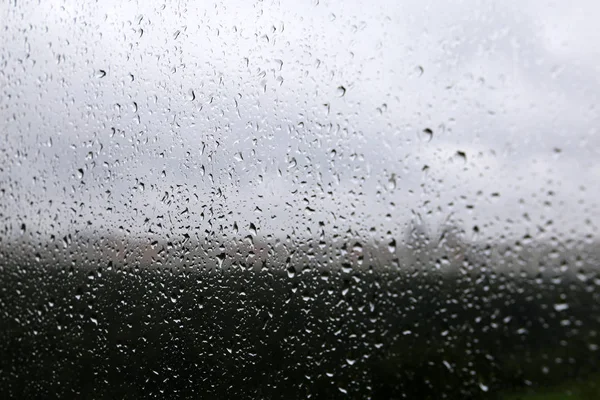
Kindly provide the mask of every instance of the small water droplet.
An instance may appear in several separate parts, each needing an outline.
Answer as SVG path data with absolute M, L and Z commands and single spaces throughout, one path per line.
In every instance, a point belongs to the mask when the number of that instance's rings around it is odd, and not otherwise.
M 343 97 L 346 93 L 346 88 L 343 86 L 338 86 L 336 90 L 336 95 L 339 97 Z
M 568 309 L 569 307 L 570 306 L 566 303 L 556 303 L 558 304 L 554 304 L 554 309 L 558 312 L 564 311 Z
M 107 74 L 105 70 L 101 69 L 96 72 L 96 77 L 99 78 L 104 78 Z
M 388 251 L 393 254 L 395 254 L 396 250 L 396 243 L 395 239 L 392 239 L 388 244 Z
M 188 89 L 187 100 L 192 101 L 193 101 L 197 98 L 196 97 L 195 93 L 193 89 L 190 89 L 189 91 Z
M 297 162 L 295 158 L 291 158 L 288 163 L 288 167 L 287 168 L 288 170 L 291 169 L 295 168 L 297 166 Z
M 290 279 L 295 277 L 296 273 L 295 267 L 293 265 L 289 265 L 286 270 L 287 270 L 287 274 Z
M 225 253 L 221 253 L 216 256 L 217 257 L 218 267 L 221 268 L 226 257 Z
M 427 141 L 431 141 L 433 137 L 433 132 L 430 128 L 426 128 L 422 131 L 424 135 L 424 136 Z
M 387 188 L 390 190 L 395 190 L 397 185 L 396 182 L 396 174 L 394 173 L 392 173 L 389 179 L 387 184 Z

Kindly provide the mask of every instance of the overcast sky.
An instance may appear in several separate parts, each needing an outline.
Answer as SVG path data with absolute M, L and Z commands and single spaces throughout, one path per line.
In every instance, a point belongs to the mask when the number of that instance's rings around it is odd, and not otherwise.
M 402 236 L 409 223 L 419 218 L 434 231 L 447 221 L 464 228 L 469 239 L 496 240 L 503 235 L 513 239 L 528 233 L 541 239 L 598 236 L 600 181 L 600 30 L 595 28 L 600 3 L 593 1 L 557 2 L 535 1 L 496 2 L 358 1 L 308 1 L 144 2 L 22 2 L 0 6 L 0 213 L 3 237 L 18 236 L 22 224 L 41 238 L 77 231 L 119 233 L 121 226 L 136 235 L 179 235 L 186 232 L 201 238 L 206 229 L 232 236 L 236 222 L 242 235 L 252 221 L 261 234 L 312 236 L 322 221 L 328 234 L 350 230 L 363 237 Z M 479 227 L 479 236 L 472 237 L 473 227 Z

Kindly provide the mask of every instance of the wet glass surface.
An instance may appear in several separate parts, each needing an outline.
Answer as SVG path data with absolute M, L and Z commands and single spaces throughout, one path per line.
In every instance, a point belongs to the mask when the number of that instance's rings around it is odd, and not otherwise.
M 8 398 L 499 398 L 598 399 L 600 307 L 599 244 L 600 114 L 598 110 L 600 37 L 593 17 L 600 9 L 592 0 L 576 4 L 529 1 L 516 4 L 314 0 L 294 2 L 101 2 L 11 2 L 0 5 L 0 228 L 0 393 Z

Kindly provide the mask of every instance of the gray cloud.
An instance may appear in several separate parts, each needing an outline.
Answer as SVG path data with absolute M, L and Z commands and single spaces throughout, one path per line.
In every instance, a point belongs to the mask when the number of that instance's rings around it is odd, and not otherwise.
M 25 7 L 5 7 L 7 29 L 2 31 L 0 116 L 4 146 L 0 184 L 5 191 L 1 207 L 15 234 L 21 218 L 47 234 L 77 229 L 118 230 L 120 225 L 138 234 L 156 231 L 180 234 L 193 227 L 200 233 L 224 225 L 255 223 L 264 233 L 309 235 L 314 224 L 322 220 L 326 226 L 400 235 L 416 211 L 433 227 L 452 217 L 467 229 L 478 224 L 484 239 L 525 234 L 597 235 L 598 190 L 593 183 L 600 176 L 597 98 L 599 54 L 591 44 L 600 39 L 588 16 L 600 6 L 588 1 L 581 9 L 533 2 L 506 4 L 389 4 L 373 7 L 369 2 L 338 2 L 206 4 L 184 3 L 151 6 L 117 2 L 102 5 L 72 2 L 32 5 L 30 14 L 18 15 Z

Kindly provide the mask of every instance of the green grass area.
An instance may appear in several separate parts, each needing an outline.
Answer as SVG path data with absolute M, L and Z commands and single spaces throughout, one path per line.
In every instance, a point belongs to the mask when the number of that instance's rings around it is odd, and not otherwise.
M 596 374 L 584 379 L 579 379 L 565 382 L 555 387 L 546 387 L 531 389 L 499 394 L 498 399 L 501 400 L 595 400 L 600 399 L 600 374 Z

